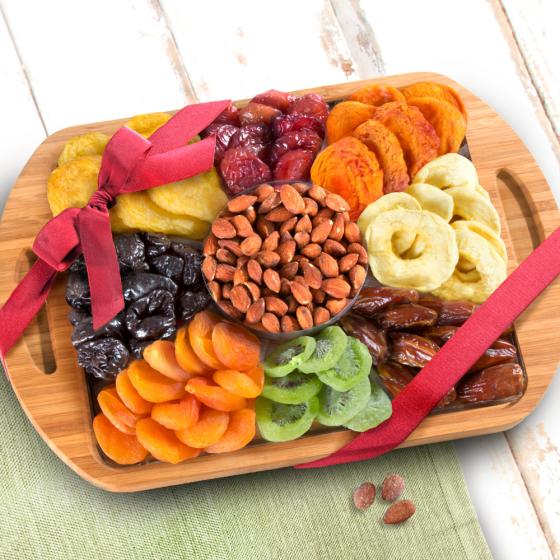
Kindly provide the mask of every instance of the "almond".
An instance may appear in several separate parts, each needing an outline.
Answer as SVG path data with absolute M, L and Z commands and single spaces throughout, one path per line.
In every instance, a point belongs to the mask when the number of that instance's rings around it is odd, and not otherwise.
M 261 320 L 263 315 L 265 311 L 265 302 L 264 298 L 260 298 L 251 304 L 247 311 L 245 319 L 247 322 L 252 324 L 257 323 Z
M 291 292 L 296 301 L 302 305 L 305 305 L 312 302 L 312 296 L 310 291 L 308 287 L 302 283 L 298 282 L 296 276 L 296 280 L 293 281 L 290 286 Z
M 319 203 L 322 203 L 325 198 L 327 194 L 327 191 L 323 188 L 319 186 L 314 184 L 310 188 L 307 192 L 308 195 L 313 199 Z
M 206 256 L 202 264 L 201 270 L 205 278 L 209 281 L 214 280 L 216 274 L 217 262 L 215 258 L 211 256 Z
M 383 520 L 385 524 L 398 524 L 403 522 L 410 518 L 415 513 L 416 509 L 414 503 L 410 500 L 402 500 L 394 503 L 390 506 L 383 516 Z
M 248 219 L 243 215 L 237 215 L 232 218 L 232 223 L 236 230 L 237 234 L 241 237 L 247 237 L 254 233 L 252 226 Z
M 300 194 L 301 194 L 305 193 L 308 189 L 309 188 L 307 184 L 305 183 L 295 183 L 291 186 Z
M 275 267 L 280 261 L 280 257 L 278 253 L 273 251 L 260 251 L 257 256 L 257 260 L 264 268 L 268 268 Z
M 321 247 L 319 244 L 315 243 L 310 243 L 302 249 L 301 248 L 301 253 L 302 255 L 311 259 L 318 257 L 321 253 L 322 252 Z
M 328 310 L 332 316 L 334 316 L 341 312 L 348 304 L 348 300 L 344 298 L 342 299 L 328 299 L 325 305 Z
M 281 299 L 277 297 L 273 296 L 264 297 L 265 301 L 265 305 L 266 311 L 273 313 L 280 317 L 284 316 L 288 311 L 288 305 Z
M 285 264 L 291 262 L 295 254 L 296 248 L 296 242 L 292 239 L 293 240 L 286 241 L 280 244 L 277 251 L 280 258 L 280 263 Z
M 255 221 L 257 216 L 255 209 L 251 206 L 244 211 L 245 216 L 252 225 Z
M 238 257 L 242 256 L 242 252 L 239 243 L 233 239 L 225 239 L 217 241 L 219 246 L 226 249 Z
M 361 242 L 361 234 L 358 225 L 354 222 L 347 222 L 345 225 L 344 235 L 348 242 L 350 243 Z
M 215 275 L 215 279 L 224 282 L 231 282 L 236 269 L 232 266 L 228 264 L 220 263 L 216 265 Z
M 323 246 L 323 251 L 335 257 L 341 257 L 346 254 L 346 248 L 339 242 L 331 239 L 327 239 Z
M 280 190 L 280 197 L 283 204 L 286 209 L 293 214 L 299 214 L 303 212 L 305 208 L 305 203 L 300 193 L 292 186 L 288 184 L 284 184 Z
M 292 213 L 286 208 L 283 206 L 279 206 L 266 214 L 265 217 L 268 221 L 276 223 L 284 222 L 294 217 Z
M 274 224 L 270 222 L 261 216 L 256 219 L 255 228 L 258 234 L 264 239 L 272 233 L 275 229 Z
M 310 198 L 306 197 L 307 198 L 304 198 L 305 207 L 303 213 L 305 215 L 313 217 L 317 215 L 319 208 L 318 203 L 314 200 Z
M 376 493 L 376 489 L 375 485 L 369 482 L 364 482 L 354 491 L 353 496 L 353 501 L 356 508 L 363 511 L 369 508 L 373 503 L 375 499 Z
M 298 218 L 297 216 L 293 216 L 287 220 L 280 226 L 279 230 L 281 234 L 283 234 L 292 230 L 295 226 L 297 224 Z
M 240 246 L 240 248 L 243 254 L 250 257 L 256 255 L 260 251 L 262 244 L 262 239 L 257 234 L 253 234 L 243 240 Z
M 270 235 L 266 237 L 262 243 L 261 249 L 264 251 L 275 251 L 278 247 L 280 235 L 278 231 L 273 231 Z
M 291 332 L 299 330 L 299 324 L 296 319 L 292 316 L 288 315 L 284 315 L 281 319 L 281 328 L 282 332 Z
M 240 195 L 235 197 L 228 201 L 227 207 L 230 212 L 235 213 L 239 213 L 245 211 L 257 201 L 257 196 L 251 195 Z
M 233 287 L 231 283 L 224 283 L 222 287 L 222 298 L 227 299 L 229 299 L 232 287 Z
M 221 299 L 222 295 L 222 291 L 221 284 L 216 281 L 212 281 L 207 284 L 207 286 L 209 291 L 212 297 L 215 301 L 219 301 Z
M 313 317 L 311 311 L 307 307 L 303 306 L 299 306 L 296 311 L 296 317 L 301 329 L 308 329 L 313 327 Z
M 284 265 L 280 270 L 280 276 L 283 278 L 289 279 L 289 280 L 293 279 L 296 274 L 297 274 L 299 266 L 297 262 L 292 261 Z
M 236 269 L 233 276 L 233 282 L 234 286 L 239 284 L 243 284 L 249 280 L 247 270 L 244 266 L 236 268 Z
M 278 293 L 280 289 L 280 276 L 276 271 L 269 268 L 264 271 L 263 276 L 263 282 L 268 288 L 274 292 Z
M 320 306 L 314 308 L 313 313 L 313 321 L 314 325 L 318 325 L 322 324 L 326 322 L 330 319 L 330 312 L 325 308 Z
M 305 281 L 310 288 L 317 289 L 321 288 L 323 278 L 320 270 L 311 263 L 305 263 L 302 268 Z
M 367 252 L 365 248 L 362 244 L 357 242 L 352 242 L 354 243 L 349 244 L 346 250 L 349 253 L 357 253 L 359 256 L 358 263 L 365 265 L 368 263 L 368 256 Z
M 347 298 L 350 293 L 351 289 L 350 284 L 344 280 L 340 278 L 330 278 L 323 281 L 321 288 L 325 293 L 332 297 L 336 299 Z
M 286 278 L 281 278 L 280 290 L 280 294 L 284 296 L 291 294 L 290 283 L 290 281 Z
M 294 235 L 294 239 L 297 245 L 300 249 L 307 245 L 310 241 L 310 237 L 309 233 L 301 231 L 299 232 L 298 232 Z
M 326 293 L 322 290 L 318 289 L 313 292 L 313 299 L 314 303 L 319 304 L 323 304 L 326 298 Z
M 348 278 L 353 289 L 355 290 L 359 290 L 363 284 L 365 280 L 367 274 L 366 269 L 362 266 L 358 264 L 353 267 L 348 273 Z
M 257 211 L 259 215 L 260 214 L 266 214 L 281 204 L 281 201 L 279 193 L 273 190 L 273 192 L 268 195 L 261 203 Z
M 330 192 L 325 196 L 325 206 L 336 212 L 342 212 L 351 210 L 348 204 L 341 196 L 334 193 Z
M 211 233 L 205 240 L 203 246 L 203 252 L 204 256 L 214 256 L 218 247 L 218 241 L 215 235 Z
M 321 244 L 325 242 L 329 235 L 331 231 L 333 224 L 332 220 L 328 219 L 313 228 L 310 235 L 312 242 Z
M 340 273 L 344 273 L 348 271 L 356 265 L 358 261 L 359 255 L 356 253 L 349 253 L 342 257 L 338 262 L 338 266 Z
M 329 234 L 329 238 L 338 241 L 340 241 L 344 235 L 345 231 L 345 224 L 344 219 L 341 213 L 336 213 L 333 218 L 333 226 Z
M 327 253 L 323 252 L 318 258 L 318 266 L 322 273 L 325 278 L 334 278 L 338 276 L 339 272 L 339 266 L 337 260 L 333 257 Z
M 251 297 L 246 287 L 242 285 L 235 285 L 232 289 L 230 295 L 230 300 L 232 304 L 235 308 L 245 314 L 252 302 Z
M 295 231 L 298 232 L 305 232 L 310 233 L 312 229 L 312 225 L 310 217 L 306 215 L 299 219 L 295 227 Z
M 260 185 L 255 189 L 255 193 L 258 198 L 257 197 L 258 202 L 263 202 L 269 195 L 274 193 L 275 189 L 270 185 L 265 183 Z
M 261 322 L 264 328 L 269 332 L 275 333 L 280 332 L 280 323 L 277 317 L 273 313 L 267 312 L 262 315 Z
M 389 474 L 383 481 L 381 489 L 381 495 L 383 500 L 392 502 L 396 500 L 401 496 L 404 491 L 405 487 L 404 479 L 400 475 L 396 474 Z
M 212 224 L 212 233 L 219 239 L 230 239 L 236 236 L 236 232 L 235 228 L 232 223 L 228 220 L 224 218 L 216 218 Z
M 250 259 L 247 264 L 247 270 L 249 278 L 258 284 L 260 284 L 262 280 L 263 271 L 261 265 L 254 259 Z
M 293 239 L 293 237 L 290 231 L 282 231 L 280 235 L 280 242 L 282 243 Z
M 216 258 L 218 262 L 221 262 L 233 265 L 235 265 L 236 261 L 236 257 L 231 252 L 224 248 L 219 248 L 216 253 Z
M 216 303 L 226 315 L 236 319 L 242 319 L 244 314 L 235 308 L 229 300 L 223 299 Z
M 288 305 L 288 312 L 291 313 L 295 313 L 296 310 L 298 306 L 298 303 L 293 296 L 289 296 L 286 300 L 286 301 Z

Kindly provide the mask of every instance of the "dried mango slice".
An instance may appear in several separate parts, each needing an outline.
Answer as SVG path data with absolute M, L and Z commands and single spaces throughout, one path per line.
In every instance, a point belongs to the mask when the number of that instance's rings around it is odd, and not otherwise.
M 433 291 L 436 296 L 449 300 L 468 300 L 478 304 L 484 302 L 491 294 L 505 279 L 507 275 L 506 264 L 503 259 L 494 249 L 488 240 L 467 228 L 455 228 L 458 249 L 461 260 L 461 267 L 468 268 L 466 272 L 461 270 L 459 266 L 456 267 L 451 277 L 441 286 Z M 473 265 L 472 270 L 466 263 Z
M 227 197 L 222 189 L 220 179 L 214 167 L 209 171 L 184 180 L 153 188 L 147 191 L 148 195 L 154 203 L 168 212 L 175 214 L 192 216 L 211 223 L 227 203 Z
M 397 102 L 406 103 L 405 97 L 398 89 L 391 86 L 386 86 L 379 84 L 371 84 L 355 92 L 349 96 L 348 100 L 361 102 L 362 103 L 375 106 L 379 106 L 389 102 Z
M 172 116 L 167 113 L 159 112 L 142 114 L 132 117 L 125 125 L 140 134 L 146 138 L 148 137 L 169 120 Z
M 445 101 L 442 101 L 432 97 L 413 97 L 408 99 L 408 104 L 417 107 L 426 119 L 433 127 L 440 139 L 438 155 L 442 155 L 451 152 L 458 152 L 466 133 L 466 120 L 460 111 L 456 107 Z
M 452 197 L 454 202 L 453 213 L 454 217 L 466 220 L 470 220 L 482 223 L 498 235 L 500 234 L 501 229 L 499 216 L 496 210 L 490 201 L 474 190 L 466 187 L 453 187 L 446 190 L 445 192 Z
M 75 136 L 71 138 L 65 143 L 62 151 L 58 159 L 58 166 L 61 166 L 78 157 L 96 155 L 102 155 L 109 138 L 107 135 L 99 132 L 93 132 Z
M 101 163 L 101 156 L 95 155 L 78 157 L 53 170 L 49 177 L 47 185 L 47 196 L 49 205 L 54 217 L 66 209 L 72 207 L 85 207 L 93 193 L 97 190 L 97 179 Z
M 419 82 L 400 89 L 407 101 L 411 98 L 420 97 L 432 97 L 449 103 L 458 109 L 462 114 L 466 121 L 467 117 L 467 113 L 463 102 L 456 90 L 446 85 L 433 82 Z
M 352 135 L 366 145 L 370 150 L 374 152 L 383 171 L 383 191 L 385 194 L 393 192 L 404 191 L 409 183 L 409 177 L 404 157 L 403 151 L 397 138 L 390 130 L 381 123 L 373 119 L 369 119 L 355 129 Z
M 373 106 L 355 101 L 345 101 L 337 104 L 330 112 L 326 124 L 326 134 L 328 144 L 331 144 L 346 136 L 349 136 L 359 125 L 372 118 L 375 110 Z
M 119 195 L 113 210 L 119 221 L 128 228 L 135 230 L 181 236 L 193 239 L 201 239 L 208 233 L 209 223 L 191 216 L 173 214 L 161 208 L 153 202 L 145 191 Z
M 439 139 L 433 127 L 424 117 L 418 108 L 397 102 L 391 102 L 376 108 L 374 118 L 385 126 L 395 134 L 402 148 L 409 175 L 413 176 L 427 163 L 436 158 L 439 145 Z
M 417 200 L 423 209 L 433 212 L 438 215 L 448 223 L 453 217 L 454 202 L 453 198 L 445 191 L 431 185 L 424 183 L 414 183 L 408 187 L 406 192 Z
M 472 162 L 465 157 L 455 153 L 448 153 L 433 160 L 424 166 L 413 178 L 413 183 L 427 183 L 442 189 L 446 189 L 452 187 L 466 187 L 476 189 L 478 182 L 478 177 L 477 172 Z
M 467 220 L 459 220 L 451 224 L 456 231 L 460 229 L 467 229 L 481 236 L 487 240 L 504 261 L 507 265 L 508 260 L 507 251 L 504 241 L 491 229 L 479 222 Z

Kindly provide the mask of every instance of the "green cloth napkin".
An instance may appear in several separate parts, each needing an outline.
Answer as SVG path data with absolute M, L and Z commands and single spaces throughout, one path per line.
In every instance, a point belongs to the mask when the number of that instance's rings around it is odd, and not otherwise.
M 12 560 L 29 559 L 115 559 L 269 560 L 282 559 L 328 560 L 349 559 L 482 560 L 491 557 L 473 510 L 455 454 L 450 443 L 400 450 L 372 461 L 305 471 L 285 469 L 132 494 L 111 494 L 92 486 L 81 479 L 58 459 L 36 433 L 24 414 L 4 374 L 0 370 L 0 557 Z M 378 485 L 388 473 L 400 473 L 406 481 L 405 497 L 413 500 L 418 508 L 416 514 L 402 526 L 386 526 L 380 521 L 388 505 L 378 497 L 370 509 L 363 512 L 354 509 L 351 497 L 353 490 L 364 481 L 371 481 Z

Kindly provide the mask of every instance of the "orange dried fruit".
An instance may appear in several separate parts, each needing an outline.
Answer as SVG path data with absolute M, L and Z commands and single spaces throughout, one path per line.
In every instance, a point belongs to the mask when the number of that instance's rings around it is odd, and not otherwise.
M 239 371 L 245 371 L 254 367 L 259 363 L 260 353 L 260 343 L 258 338 L 242 326 L 226 322 L 220 322 L 214 328 L 212 334 L 212 339 L 213 349 L 219 361 L 227 368 L 235 369 Z
M 118 430 L 108 419 L 102 412 L 93 419 L 93 429 L 98 444 L 105 454 L 112 460 L 121 465 L 130 465 L 139 463 L 145 460 L 148 454 L 145 448 L 139 442 L 135 434 L 133 435 L 126 434 Z
M 100 409 L 110 422 L 120 431 L 127 434 L 134 434 L 136 422 L 140 417 L 135 414 L 125 406 L 119 397 L 113 386 L 102 390 L 98 395 L 97 399 Z
M 424 117 L 418 108 L 394 102 L 376 108 L 374 118 L 383 124 L 395 134 L 402 148 L 409 175 L 412 178 L 424 165 L 436 157 L 439 145 L 439 139 L 433 127 Z
M 205 310 L 196 314 L 188 325 L 189 340 L 192 348 L 199 360 L 206 366 L 214 370 L 219 369 L 223 367 L 215 353 L 212 343 L 212 333 L 215 326 L 222 321 L 220 317 L 209 311 Z
M 413 97 L 408 100 L 410 105 L 418 108 L 426 119 L 433 127 L 440 140 L 438 155 L 442 155 L 451 152 L 458 152 L 466 132 L 466 120 L 460 111 L 454 106 L 447 102 L 431 97 Z
M 128 376 L 127 370 L 123 370 L 116 376 L 116 391 L 119 397 L 126 407 L 139 416 L 146 416 L 150 414 L 154 404 L 144 399 L 133 386 Z
M 176 431 L 177 438 L 186 445 L 193 448 L 201 449 L 209 446 L 219 441 L 226 431 L 228 427 L 230 414 L 228 412 L 220 411 L 211 408 L 203 407 L 197 422 L 187 429 Z
M 195 375 L 186 371 L 178 364 L 175 353 L 175 344 L 167 340 L 157 340 L 145 348 L 143 352 L 143 358 L 152 368 L 166 376 L 177 381 L 185 382 Z
M 257 366 L 251 370 L 246 372 L 242 372 L 230 369 L 226 370 L 218 370 L 213 375 L 213 379 L 220 387 L 233 394 L 242 397 L 250 399 L 254 398 L 260 395 L 264 382 L 264 371 L 261 366 Z
M 136 428 L 136 432 L 138 440 L 151 454 L 155 458 L 161 461 L 174 464 L 196 457 L 200 454 L 200 449 L 195 449 L 186 445 L 177 438 L 175 432 L 166 428 L 151 418 L 145 418 L 138 422 Z
M 386 86 L 379 84 L 371 84 L 355 92 L 347 98 L 350 100 L 357 101 L 366 104 L 377 106 L 379 106 L 389 102 L 397 102 L 406 103 L 404 95 L 396 88 L 391 86 Z
M 466 121 L 467 117 L 467 111 L 461 98 L 457 91 L 451 87 L 446 85 L 433 82 L 418 82 L 400 89 L 406 100 L 418 97 L 432 97 L 449 103 L 458 109 L 462 114 Z
M 345 101 L 337 104 L 330 112 L 326 124 L 326 134 L 328 144 L 331 144 L 346 136 L 351 135 L 354 130 L 362 123 L 372 118 L 375 110 L 373 106 L 355 101 Z
M 226 412 L 237 410 L 246 407 L 246 399 L 237 395 L 232 394 L 210 380 L 204 377 L 195 377 L 188 381 L 185 388 L 187 392 L 193 394 L 200 402 L 209 407 L 218 410 Z
M 383 173 L 383 193 L 397 192 L 404 191 L 408 186 L 410 181 L 404 157 L 403 151 L 397 138 L 394 133 L 378 121 L 374 119 L 370 119 L 357 127 L 353 133 L 353 136 L 365 144 L 376 156 Z
M 198 357 L 192 348 L 189 338 L 188 328 L 184 326 L 177 331 L 175 342 L 175 355 L 177 362 L 182 369 L 193 375 L 206 375 L 210 374 L 212 370 L 205 365 Z
M 235 451 L 244 447 L 253 440 L 256 430 L 256 415 L 254 410 L 250 408 L 246 408 L 231 413 L 227 429 L 220 439 L 215 443 L 205 448 L 206 453 L 221 453 Z
M 154 405 L 151 413 L 151 417 L 160 424 L 169 429 L 174 430 L 180 430 L 188 428 L 197 422 L 199 415 L 200 407 L 200 403 L 193 394 L 187 394 L 181 400 L 177 402 L 159 403 Z
M 185 395 L 184 387 L 184 383 L 173 380 L 155 370 L 144 360 L 136 360 L 130 364 L 127 371 L 130 381 L 141 397 L 150 402 L 155 403 L 160 403 L 168 401 L 181 399 Z
M 353 219 L 358 217 L 364 208 L 383 194 L 383 174 L 375 154 L 356 138 L 350 136 L 342 139 L 329 146 L 318 155 L 311 169 L 311 181 L 341 196 L 351 206 L 350 215 Z

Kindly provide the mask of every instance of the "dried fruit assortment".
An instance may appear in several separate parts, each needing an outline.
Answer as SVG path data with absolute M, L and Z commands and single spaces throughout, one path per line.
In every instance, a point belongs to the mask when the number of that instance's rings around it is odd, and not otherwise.
M 78 353 L 78 364 L 84 368 L 88 374 L 100 379 L 113 379 L 117 373 L 126 367 L 130 358 L 141 358 L 143 349 L 156 340 L 174 338 L 180 322 L 188 320 L 210 303 L 211 299 L 204 285 L 201 273 L 202 255 L 201 251 L 180 240 L 169 238 L 162 234 L 141 234 L 131 233 L 117 235 L 114 240 L 121 276 L 126 308 L 116 317 L 98 330 L 94 332 L 90 311 L 91 301 L 85 265 L 82 257 L 71 266 L 66 288 L 66 300 L 72 308 L 69 319 L 73 326 L 72 342 Z
M 395 397 L 433 357 L 475 310 L 476 306 L 469 301 L 447 301 L 432 295 L 420 293 L 416 290 L 381 286 L 372 286 L 363 289 L 353 308 L 353 313 L 344 317 L 340 323 L 347 333 L 361 341 L 368 349 L 380 380 L 391 396 Z M 457 385 L 439 404 L 438 408 L 467 404 L 491 403 L 516 400 L 523 394 L 525 380 L 512 334 L 508 332 L 502 335 L 481 357 Z
M 259 361 L 260 344 L 257 338 L 242 327 L 225 322 L 211 312 L 203 311 L 195 316 L 188 326 L 180 328 L 175 342 L 160 340 L 152 343 L 144 349 L 144 358 L 134 361 L 116 377 L 116 383 L 102 389 L 96 397 L 101 412 L 94 419 L 93 426 L 97 441 L 104 453 L 118 464 L 134 464 L 146 460 L 150 454 L 156 460 L 175 464 L 196 457 L 202 453 L 223 453 L 238 450 L 245 446 L 254 438 L 256 427 L 253 400 L 261 393 L 264 383 L 264 371 Z
M 345 309 L 364 283 L 367 272 L 367 252 L 362 244 L 358 226 L 348 218 L 348 204 L 341 197 L 318 186 L 301 183 L 273 185 L 264 183 L 254 191 L 230 199 L 225 212 L 214 221 L 211 234 L 204 242 L 203 272 L 213 298 L 226 314 L 256 328 L 270 333 L 289 332 L 308 329 L 326 323 Z

